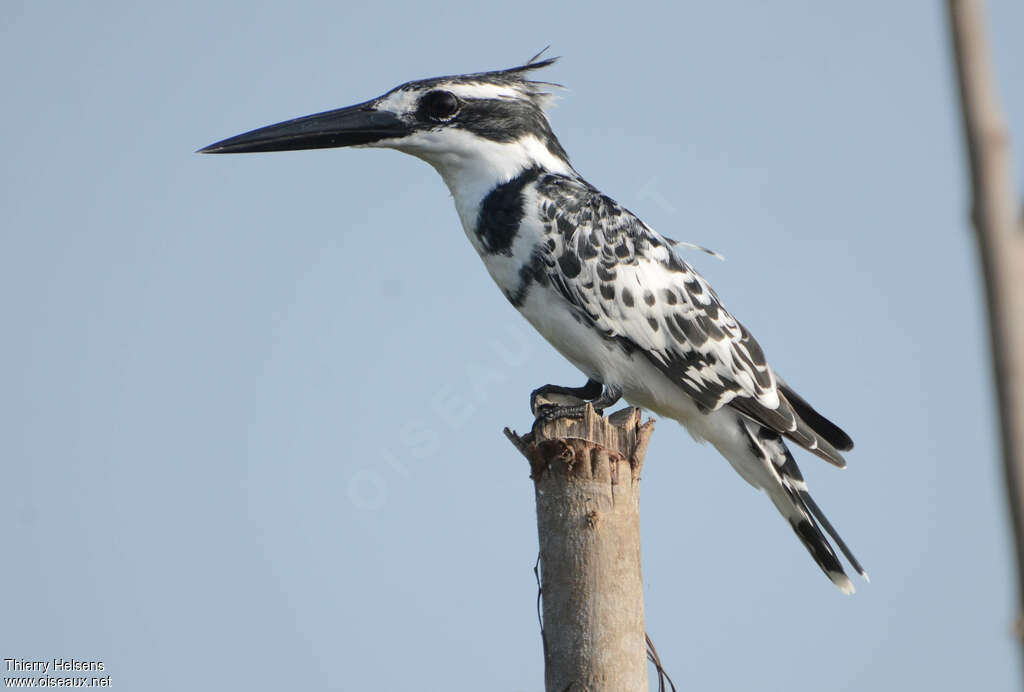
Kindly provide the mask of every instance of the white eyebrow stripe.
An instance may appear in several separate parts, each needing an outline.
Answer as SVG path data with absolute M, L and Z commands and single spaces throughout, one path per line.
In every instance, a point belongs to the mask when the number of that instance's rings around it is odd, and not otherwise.
M 467 84 L 455 84 L 439 85 L 440 87 L 449 90 L 457 96 L 464 98 L 479 98 L 483 99 L 498 98 L 523 98 L 524 94 L 519 90 L 507 86 L 483 83 L 469 83 Z

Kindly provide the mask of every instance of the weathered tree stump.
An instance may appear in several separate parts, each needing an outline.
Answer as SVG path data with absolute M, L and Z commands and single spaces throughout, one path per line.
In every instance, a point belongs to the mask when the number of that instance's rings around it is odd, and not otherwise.
M 545 683 L 547 692 L 648 692 L 648 683 L 641 566 L 641 539 L 638 508 L 640 472 L 654 425 L 652 420 L 642 424 L 639 409 L 629 408 L 603 419 L 588 405 L 583 419 L 561 419 L 537 425 L 533 433 L 520 437 L 506 428 L 505 433 L 529 461 L 535 488 L 540 554 Z

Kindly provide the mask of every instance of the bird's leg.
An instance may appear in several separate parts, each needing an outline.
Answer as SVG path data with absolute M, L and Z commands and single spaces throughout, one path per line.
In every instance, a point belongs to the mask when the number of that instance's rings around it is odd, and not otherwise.
M 585 390 L 586 396 L 580 397 L 591 404 L 600 416 L 603 410 L 615 404 L 622 396 L 622 388 L 614 385 L 603 385 L 591 379 L 584 387 L 576 388 L 578 392 Z M 560 418 L 583 418 L 587 403 L 570 405 L 545 404 L 535 408 L 535 425 L 545 423 Z
M 601 396 L 603 389 L 603 385 L 595 380 L 589 378 L 587 383 L 580 387 L 568 387 L 550 384 L 545 385 L 536 389 L 531 393 L 530 402 L 531 411 L 537 416 L 540 407 L 557 405 L 552 403 L 542 404 L 537 401 L 542 397 L 546 398 L 552 394 L 566 395 L 586 401 L 595 400 Z

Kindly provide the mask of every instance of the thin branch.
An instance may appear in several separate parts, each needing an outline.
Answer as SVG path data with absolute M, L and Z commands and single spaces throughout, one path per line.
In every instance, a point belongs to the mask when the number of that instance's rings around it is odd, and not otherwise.
M 1024 436 L 1024 265 L 1024 230 L 1012 172 L 1009 130 L 998 96 L 985 27 L 984 0 L 948 0 L 949 20 L 973 199 L 971 218 L 976 233 L 989 316 L 990 341 L 1008 501 L 1017 551 L 1019 603 L 1024 604 Z

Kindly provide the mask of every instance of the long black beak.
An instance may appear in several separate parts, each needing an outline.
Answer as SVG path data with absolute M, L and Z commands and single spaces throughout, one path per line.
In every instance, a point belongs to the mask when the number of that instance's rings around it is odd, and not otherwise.
M 391 113 L 374 109 L 371 101 L 357 105 L 307 116 L 261 128 L 217 142 L 201 149 L 196 153 L 240 153 L 280 151 L 340 147 L 374 143 L 383 139 L 405 136 L 411 129 L 400 119 Z

